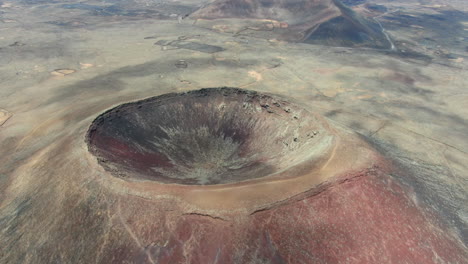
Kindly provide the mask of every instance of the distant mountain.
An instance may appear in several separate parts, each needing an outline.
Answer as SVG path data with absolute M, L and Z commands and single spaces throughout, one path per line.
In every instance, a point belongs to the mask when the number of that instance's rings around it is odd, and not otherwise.
M 278 32 L 283 40 L 335 46 L 367 47 L 388 49 L 392 46 L 388 41 L 380 26 L 377 22 L 365 18 L 346 6 L 339 0 L 216 0 L 191 14 L 192 18 L 212 19 L 231 18 L 266 19 L 275 20 L 287 26 L 281 28 Z

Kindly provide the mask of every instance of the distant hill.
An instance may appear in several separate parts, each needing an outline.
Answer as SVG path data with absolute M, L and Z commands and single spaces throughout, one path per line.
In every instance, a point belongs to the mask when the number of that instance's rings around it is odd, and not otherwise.
M 282 28 L 279 32 L 282 39 L 294 42 L 301 42 L 334 46 L 363 47 L 381 48 L 388 49 L 392 45 L 387 41 L 386 36 L 382 33 L 380 25 L 374 21 L 364 18 L 338 0 L 222 0 L 216 0 L 191 14 L 192 18 L 212 19 L 231 18 L 266 19 L 275 20 L 286 25 L 288 28 Z

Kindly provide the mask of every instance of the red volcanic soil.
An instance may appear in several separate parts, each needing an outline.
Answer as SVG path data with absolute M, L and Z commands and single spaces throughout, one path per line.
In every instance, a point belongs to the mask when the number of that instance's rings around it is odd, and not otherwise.
M 315 194 L 284 205 L 228 220 L 197 214 L 188 214 L 177 217 L 166 215 L 159 215 L 144 225 L 138 214 L 129 214 L 124 221 L 137 237 L 143 237 L 145 241 L 160 241 L 152 244 L 140 244 L 141 248 L 125 247 L 106 252 L 103 263 L 116 263 L 120 260 L 136 261 L 146 263 L 330 263 L 467 263 L 466 249 L 450 233 L 438 224 L 436 216 L 426 213 L 408 196 L 407 191 L 377 169 L 353 175 L 349 175 L 341 181 Z M 141 200 L 133 205 L 135 212 L 144 208 L 147 203 Z
M 266 212 L 261 212 L 254 216 L 252 225 L 260 228 L 252 230 L 252 236 L 264 236 L 268 238 L 267 242 L 276 248 L 278 257 L 289 263 L 310 263 L 314 258 L 316 263 L 438 263 L 463 263 L 466 259 L 465 251 L 448 235 L 425 216 L 413 203 L 401 187 L 395 184 L 391 180 L 379 179 L 374 175 L 363 175 L 330 188 L 324 192 L 296 203 Z M 278 227 L 289 225 L 294 224 L 293 230 Z

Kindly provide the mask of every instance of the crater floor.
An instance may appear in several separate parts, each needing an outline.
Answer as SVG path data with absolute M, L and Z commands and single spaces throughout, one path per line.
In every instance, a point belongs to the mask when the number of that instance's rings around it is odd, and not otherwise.
M 127 179 L 153 180 L 165 183 L 194 184 L 206 185 L 232 183 L 274 175 L 289 169 L 310 158 L 315 149 L 324 151 L 324 146 L 330 143 L 322 124 L 308 111 L 281 98 L 246 90 L 231 88 L 212 88 L 178 94 L 167 94 L 122 105 L 105 112 L 96 119 L 91 126 L 87 137 L 90 151 L 99 158 L 100 164 L 117 176 Z

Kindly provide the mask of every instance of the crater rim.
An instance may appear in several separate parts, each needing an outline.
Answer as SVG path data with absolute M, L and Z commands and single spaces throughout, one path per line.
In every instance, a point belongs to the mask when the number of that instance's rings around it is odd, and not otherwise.
M 319 160 L 324 160 L 332 144 L 322 141 L 331 141 L 333 137 L 323 120 L 300 106 L 291 102 L 286 98 L 272 94 L 230 87 L 208 88 L 177 93 L 164 94 L 121 104 L 105 111 L 94 119 L 86 134 L 86 141 L 89 151 L 103 168 L 113 176 L 131 182 L 138 182 L 190 186 L 203 186 L 242 185 L 285 177 L 290 178 L 301 174 L 304 167 L 313 167 L 319 165 Z M 142 169 L 140 161 L 152 158 L 158 159 L 157 155 L 148 157 L 139 155 L 128 160 L 116 158 L 112 151 L 105 150 L 103 146 L 113 149 L 109 139 L 103 136 L 108 134 L 112 127 L 111 123 L 117 119 L 125 123 L 124 127 L 130 124 L 135 124 L 135 118 L 129 121 L 128 116 L 139 116 L 130 110 L 138 111 L 150 107 L 165 111 L 159 111 L 167 114 L 167 106 L 183 108 L 187 101 L 192 101 L 196 109 L 214 109 L 223 106 L 229 110 L 233 107 L 230 118 L 235 120 L 246 113 L 237 114 L 234 110 L 239 110 L 240 102 L 247 103 L 248 113 L 257 118 L 253 126 L 248 128 L 244 136 L 237 136 L 242 130 L 231 132 L 229 127 L 221 129 L 208 127 L 208 134 L 220 136 L 219 131 L 223 132 L 223 139 L 230 138 L 229 142 L 238 144 L 224 144 L 221 139 L 221 150 L 227 147 L 239 150 L 240 153 L 230 152 L 240 160 L 229 165 L 233 166 L 220 172 L 216 162 L 203 164 L 201 169 L 195 168 L 200 171 L 197 177 L 183 170 L 191 166 L 186 166 L 172 172 L 165 171 L 150 175 L 146 173 L 151 166 Z M 294 124 L 293 128 L 286 128 L 286 136 L 278 137 L 278 132 L 272 131 L 271 135 L 262 136 L 262 131 L 258 131 L 258 127 L 271 129 L 278 125 L 277 130 L 282 126 L 290 127 Z M 119 135 L 122 130 L 115 134 L 120 137 L 118 144 L 113 141 L 115 146 L 123 143 L 127 137 Z M 174 157 L 170 157 L 168 162 L 160 166 L 174 167 Z M 269 150 L 262 149 L 271 139 L 275 142 Z M 123 144 L 134 145 L 133 139 L 138 140 L 138 134 Z M 137 153 L 125 147 L 117 153 Z M 245 155 L 257 158 L 241 164 Z M 211 177 L 202 180 L 196 178 L 207 172 Z M 207 124 L 211 124 L 213 120 L 202 120 L 202 127 Z M 207 153 L 217 147 L 208 142 L 209 147 Z M 193 146 L 198 144 L 197 140 L 187 145 Z M 276 151 L 279 155 L 267 156 Z M 205 98 L 213 98 L 209 103 Z M 181 157 L 194 157 L 189 154 Z M 182 178 L 177 178 L 178 174 L 182 174 Z M 208 107 L 202 103 L 212 104 Z M 259 150 L 260 154 L 251 152 Z M 164 133 L 160 133 L 161 137 L 165 137 Z M 212 159 L 219 155 L 211 155 Z M 175 178 L 167 176 L 175 174 Z M 96 133 L 102 133 L 96 138 Z M 226 130 L 230 134 L 226 137 Z M 318 149 L 324 153 L 317 153 Z M 181 163 L 186 163 L 182 158 Z M 122 121 L 122 117 L 128 117 Z M 171 125 L 171 121 L 165 123 Z M 236 168 L 230 172 L 230 168 Z M 217 116 L 212 117 L 216 120 Z

